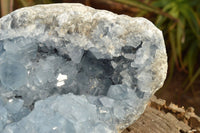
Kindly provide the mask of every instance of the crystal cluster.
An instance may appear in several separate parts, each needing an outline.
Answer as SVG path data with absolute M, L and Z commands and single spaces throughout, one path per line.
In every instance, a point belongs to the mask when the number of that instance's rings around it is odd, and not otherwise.
M 117 15 L 107 11 L 98 10 L 79 4 L 54 4 L 52 5 L 41 5 L 19 9 L 5 16 L 0 19 L 0 132 L 3 133 L 103 133 L 116 133 L 128 126 L 132 123 L 142 114 L 151 95 L 162 86 L 166 76 L 167 66 L 167 57 L 162 32 L 155 27 L 152 23 L 143 18 L 132 18 L 125 15 Z

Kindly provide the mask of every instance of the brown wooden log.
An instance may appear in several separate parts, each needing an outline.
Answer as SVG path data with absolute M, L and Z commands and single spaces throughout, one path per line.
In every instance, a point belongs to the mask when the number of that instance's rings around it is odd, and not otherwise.
M 153 96 L 143 115 L 133 124 L 123 131 L 122 133 L 200 133 L 200 117 L 198 116 L 194 113 L 194 109 L 191 107 L 186 110 L 182 107 L 178 107 L 177 105 L 170 103 L 172 104 L 167 105 L 165 100 L 159 99 L 158 99 L 154 96 Z

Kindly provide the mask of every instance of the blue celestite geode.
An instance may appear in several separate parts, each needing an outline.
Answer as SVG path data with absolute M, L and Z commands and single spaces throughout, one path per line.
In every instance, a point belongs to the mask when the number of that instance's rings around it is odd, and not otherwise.
M 41 5 L 19 9 L 5 16 L 0 19 L 0 132 L 3 133 L 117 133 L 131 124 L 142 114 L 150 97 L 162 86 L 166 77 L 167 67 L 167 57 L 162 32 L 158 29 L 150 22 L 143 18 L 132 18 L 125 15 L 117 15 L 107 11 L 98 10 L 79 4 L 54 4 L 52 5 Z

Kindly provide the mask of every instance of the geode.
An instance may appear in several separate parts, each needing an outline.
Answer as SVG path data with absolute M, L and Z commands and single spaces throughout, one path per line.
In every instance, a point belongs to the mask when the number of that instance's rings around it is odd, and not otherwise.
M 90 133 L 116 133 L 133 123 L 143 112 L 149 99 L 163 84 L 166 77 L 167 67 L 167 57 L 162 32 L 158 29 L 149 21 L 143 18 L 134 18 L 123 15 L 119 15 L 103 10 L 98 10 L 79 4 L 55 4 L 51 5 L 40 5 L 19 9 L 5 16 L 0 19 L 0 133 Z

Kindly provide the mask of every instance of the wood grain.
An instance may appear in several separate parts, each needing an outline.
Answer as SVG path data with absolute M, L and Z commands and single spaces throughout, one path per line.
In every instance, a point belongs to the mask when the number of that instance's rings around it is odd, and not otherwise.
M 194 109 L 191 107 L 186 110 L 182 107 L 178 107 L 178 106 L 172 103 L 168 105 L 167 105 L 165 100 L 159 99 L 157 99 L 154 95 L 151 99 L 151 101 L 146 109 L 144 113 L 137 121 L 122 132 L 123 133 L 200 133 L 200 117 L 198 116 L 194 113 Z

